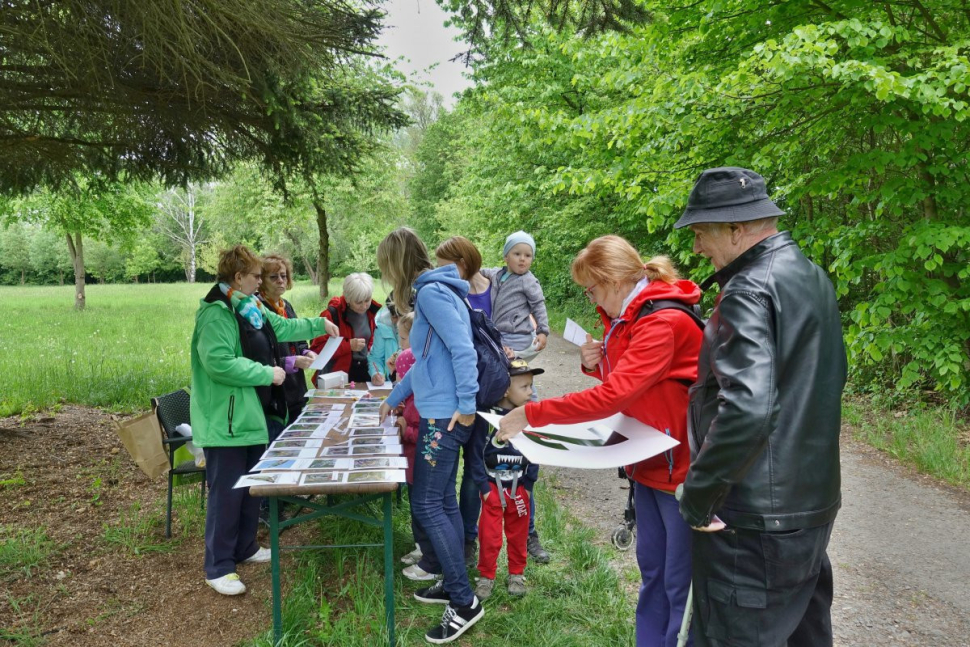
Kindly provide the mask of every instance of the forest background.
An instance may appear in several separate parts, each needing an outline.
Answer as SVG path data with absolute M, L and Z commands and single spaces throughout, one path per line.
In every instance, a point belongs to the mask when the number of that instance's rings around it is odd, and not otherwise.
M 64 223 L 84 221 L 85 276 L 99 282 L 211 281 L 218 249 L 239 242 L 292 257 L 298 274 L 313 282 L 354 271 L 378 274 L 373 250 L 387 231 L 404 224 L 415 227 L 430 245 L 457 233 L 476 242 L 490 265 L 499 263 L 503 237 L 519 228 L 533 233 L 539 246 L 534 269 L 554 310 L 590 322 L 590 309 L 569 277 L 570 260 L 591 238 L 612 232 L 630 239 L 644 255 L 667 254 L 695 281 L 712 273 L 708 261 L 691 254 L 691 233 L 671 229 L 700 170 L 721 165 L 749 166 L 766 177 L 772 197 L 787 213 L 781 224 L 832 278 L 840 300 L 854 388 L 891 399 L 927 400 L 963 410 L 970 404 L 970 239 L 967 118 L 970 114 L 970 10 L 959 1 L 821 2 L 617 3 L 628 15 L 585 17 L 576 4 L 568 20 L 552 20 L 554 14 L 511 9 L 500 19 L 485 13 L 488 4 L 442 1 L 469 40 L 466 58 L 474 83 L 448 111 L 439 98 L 382 71 L 399 90 L 396 107 L 407 119 L 386 119 L 382 128 L 364 130 L 371 144 L 351 171 L 327 176 L 309 191 L 291 182 L 284 192 L 277 177 L 255 163 L 239 163 L 208 180 L 181 182 L 126 181 L 98 192 L 64 191 L 49 187 L 17 191 L 0 206 L 0 282 L 11 285 L 71 283 L 74 272 Z

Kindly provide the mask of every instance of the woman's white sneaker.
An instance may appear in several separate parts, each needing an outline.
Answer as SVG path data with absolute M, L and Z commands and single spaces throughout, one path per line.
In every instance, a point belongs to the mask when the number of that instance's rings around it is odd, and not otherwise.
M 246 587 L 241 581 L 237 573 L 231 573 L 214 579 L 206 579 L 206 584 L 222 595 L 232 596 L 242 594 L 246 592 Z
M 272 556 L 271 549 L 262 547 L 259 547 L 256 553 L 243 561 L 243 563 L 263 563 L 270 562 Z
M 404 576 L 413 581 L 429 581 L 439 579 L 441 576 L 426 571 L 417 564 L 413 564 L 405 568 L 402 572 Z

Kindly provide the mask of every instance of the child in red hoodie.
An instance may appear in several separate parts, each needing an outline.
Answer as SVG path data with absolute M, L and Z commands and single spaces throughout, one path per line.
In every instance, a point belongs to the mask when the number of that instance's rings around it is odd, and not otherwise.
M 413 394 L 405 400 L 401 408 L 397 423 L 401 429 L 402 443 L 407 460 L 406 475 L 406 481 L 409 486 L 413 483 L 413 473 L 420 416 L 414 404 Z M 400 350 L 395 361 L 395 369 L 398 379 L 402 379 L 411 368 L 415 361 L 409 342 L 410 332 L 414 316 L 412 311 L 400 317 L 397 324 Z M 422 553 L 417 544 L 415 550 L 402 557 L 401 561 L 409 566 L 416 564 L 421 559 Z

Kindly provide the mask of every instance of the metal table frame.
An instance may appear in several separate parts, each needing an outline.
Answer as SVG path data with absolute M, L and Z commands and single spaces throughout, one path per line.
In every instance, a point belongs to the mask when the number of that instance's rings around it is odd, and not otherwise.
M 301 550 L 335 548 L 372 547 L 384 546 L 385 614 L 388 633 L 388 644 L 393 647 L 395 642 L 394 618 L 392 496 L 398 486 L 393 483 L 393 488 L 386 491 L 359 495 L 352 499 L 334 504 L 330 496 L 341 493 L 335 490 L 327 490 L 326 504 L 299 498 L 291 494 L 274 494 L 272 487 L 261 487 L 257 496 L 267 497 L 269 502 L 273 612 L 273 645 L 279 645 L 282 639 L 282 603 L 280 569 L 280 555 L 282 550 Z M 355 520 L 372 526 L 383 527 L 384 539 L 382 544 L 301 545 L 280 546 L 279 535 L 281 530 L 329 515 Z M 279 522 L 278 507 L 280 501 L 298 504 L 304 508 L 311 508 L 310 512 Z M 382 519 L 365 516 L 354 511 L 358 507 L 382 498 Z

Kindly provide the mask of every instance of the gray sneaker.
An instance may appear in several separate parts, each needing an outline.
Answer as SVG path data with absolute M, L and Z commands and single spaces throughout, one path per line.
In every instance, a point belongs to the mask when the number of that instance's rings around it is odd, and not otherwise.
M 527 591 L 524 579 L 524 575 L 514 575 L 510 574 L 508 578 L 507 589 L 509 594 L 513 596 L 521 596 L 525 595 Z
M 549 563 L 550 559 L 550 555 L 543 547 L 537 534 L 533 534 L 528 536 L 527 549 L 528 553 L 537 563 L 544 564 Z
M 485 600 L 489 598 L 492 593 L 494 585 L 494 579 L 485 578 L 484 576 L 477 579 L 475 591 L 476 596 L 481 600 Z

